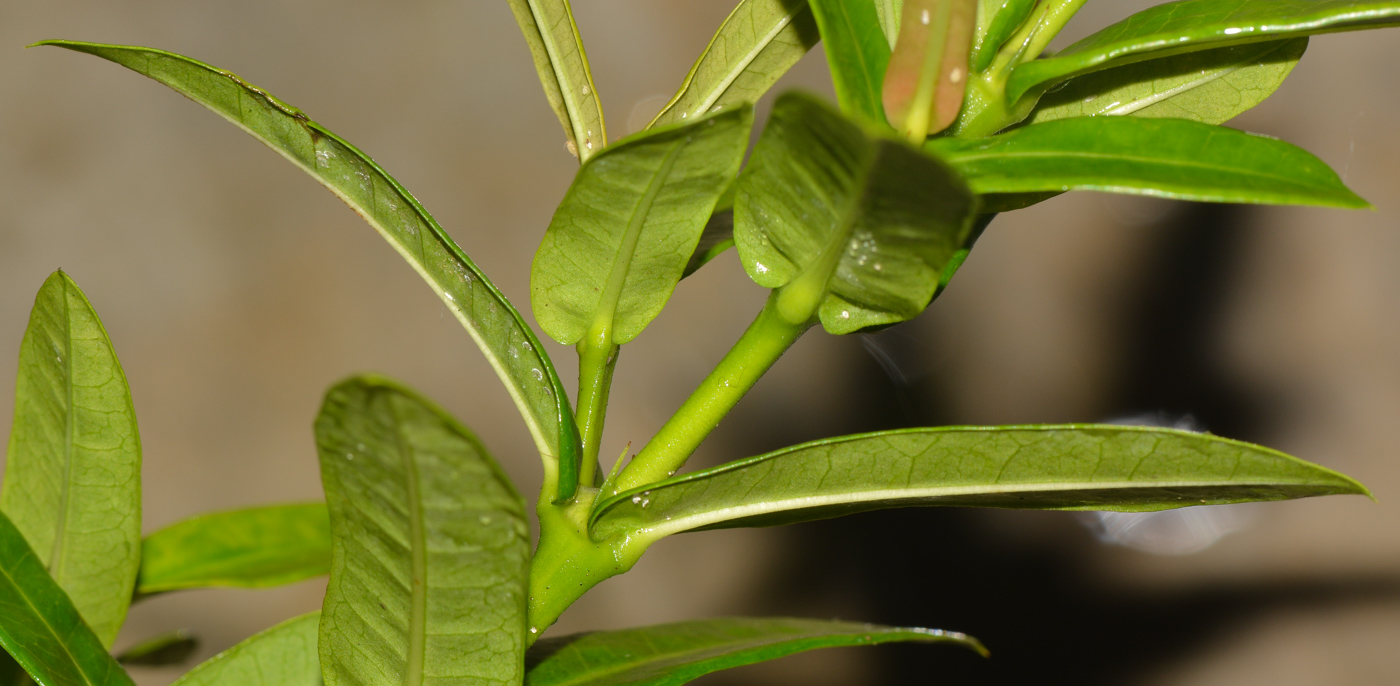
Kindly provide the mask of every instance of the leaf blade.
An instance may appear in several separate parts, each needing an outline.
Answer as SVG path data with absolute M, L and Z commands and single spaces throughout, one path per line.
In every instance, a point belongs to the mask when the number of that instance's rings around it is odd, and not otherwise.
M 1079 117 L 1031 125 L 983 140 L 935 139 L 925 146 L 953 166 L 979 194 L 1036 193 L 1075 190 L 1095 190 L 1210 202 L 1311 205 L 1363 209 L 1370 205 L 1347 188 L 1325 163 L 1303 150 L 1280 140 L 1185 120 L 1126 117 Z
M 321 682 L 321 673 L 317 651 L 317 643 L 320 615 L 317 611 L 288 620 L 255 635 L 205 661 L 175 681 L 171 686 L 318 686 Z
M 650 485 L 637 503 L 632 500 L 642 489 L 621 494 L 597 506 L 592 525 L 596 537 L 627 534 L 650 540 L 692 529 L 775 525 L 897 506 L 941 506 L 1148 511 L 1193 505 L 1284 499 L 1316 495 L 1369 493 L 1351 478 L 1270 449 L 1205 434 L 1169 429 L 1107 425 L 951 427 L 883 432 L 813 442 Z
M 806 0 L 741 0 L 717 31 L 686 77 L 680 89 L 646 127 L 651 128 L 676 123 L 702 115 L 717 107 L 755 103 L 784 73 L 801 59 L 819 40 L 816 24 Z
M 136 592 L 141 595 L 184 589 L 211 587 L 261 588 L 286 584 L 329 573 L 330 563 L 330 530 L 326 504 L 313 503 L 252 508 L 200 515 L 177 523 L 152 534 L 143 542 L 141 567 Z
M 39 42 L 102 57 L 151 78 L 183 94 L 247 132 L 317 180 L 365 219 L 423 278 L 472 337 L 501 380 L 521 414 L 543 459 L 546 475 L 557 474 L 559 500 L 571 498 L 576 488 L 579 463 L 578 433 L 562 382 L 532 330 L 511 304 L 412 195 L 360 150 L 312 121 L 300 111 L 233 74 L 177 54 L 147 48 L 66 41 Z
M 377 377 L 358 377 L 331 388 L 315 425 L 333 536 L 332 565 L 320 632 L 321 663 L 327 685 L 374 684 L 420 686 L 428 677 L 507 685 L 521 682 L 526 638 L 526 609 L 530 551 L 524 502 L 473 435 L 435 405 L 391 382 Z
M 608 332 L 611 342 L 619 345 L 633 340 L 663 308 L 683 274 L 714 207 L 739 170 L 752 122 L 752 107 L 744 105 L 686 123 L 649 131 L 618 142 L 582 168 L 553 217 L 531 267 L 531 299 L 536 319 L 549 336 L 566 345 L 577 343 L 591 329 Z
M 579 33 L 567 0 L 509 0 L 510 6 L 525 38 L 548 101 L 565 130 L 573 154 L 583 162 L 608 144 L 600 101 Z
M 42 562 L 104 644 L 110 647 L 125 619 L 140 559 L 141 447 L 132 397 L 117 355 L 95 310 L 74 281 L 60 270 L 51 275 L 40 290 L 21 347 L 14 419 L 0 500 L 0 508 L 23 533 Z
M 1281 85 L 1306 50 L 1308 38 L 1281 40 L 1197 52 L 1132 64 L 1091 73 L 1071 80 L 1063 87 L 1043 97 L 1025 121 L 1031 124 L 1078 116 L 1123 116 L 1182 118 L 1209 124 L 1221 124 L 1261 103 Z
M 42 686 L 134 686 L 134 682 L 107 651 L 101 640 L 87 625 L 62 589 L 56 584 L 20 531 L 4 514 L 0 512 L 0 645 Z
M 1075 43 L 1052 57 L 1019 65 L 1007 81 L 1006 95 L 1009 102 L 1015 102 L 1034 89 L 1042 89 L 1071 76 L 1157 56 L 1165 56 L 1209 48 L 1341 31 L 1371 29 L 1400 24 L 1400 2 L 1352 0 L 1181 0 L 1147 9 Z
M 846 622 L 783 618 L 718 618 L 541 640 L 531 651 L 527 686 L 675 686 L 713 672 L 820 648 L 878 644 L 890 642 L 955 642 L 984 653 L 977 641 L 959 633 L 924 629 L 907 629 Z
M 838 101 L 842 112 L 876 126 L 888 126 L 884 114 L 881 90 L 891 51 L 873 4 L 868 0 L 809 0 L 824 47 Z

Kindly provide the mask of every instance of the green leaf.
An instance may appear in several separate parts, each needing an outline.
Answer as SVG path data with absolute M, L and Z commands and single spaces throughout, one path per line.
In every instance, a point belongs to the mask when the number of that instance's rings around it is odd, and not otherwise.
M 887 125 L 882 102 L 882 86 L 891 51 L 871 0 L 809 0 L 823 43 L 838 101 L 844 113 L 878 126 Z
M 141 556 L 141 450 L 136 418 L 125 376 L 100 319 L 79 288 L 62 270 L 50 276 L 39 291 L 21 347 L 14 414 L 0 507 L 25 537 L 46 568 L 105 646 L 111 646 L 126 616 Z
M 358 377 L 331 388 L 315 425 L 333 537 L 333 557 L 320 634 L 320 653 L 326 684 L 417 686 L 427 683 L 519 684 L 522 678 L 526 635 L 526 609 L 530 551 L 524 502 L 476 438 L 444 411 L 410 391 L 379 377 Z
M 141 642 L 122 652 L 117 658 L 118 663 L 153 666 L 163 666 L 184 663 L 199 648 L 199 639 L 184 630 L 176 630 Z
M 735 245 L 733 234 L 733 212 L 732 204 L 730 208 L 714 212 L 707 222 L 695 249 L 684 270 L 683 277 L 688 277 L 709 262 Z
M 960 633 L 916 628 L 898 628 L 846 622 L 785 618 L 717 618 L 614 631 L 586 633 L 539 641 L 529 652 L 526 686 L 676 686 L 713 672 L 775 659 L 818 648 L 870 645 L 892 642 L 954 642 L 986 655 L 978 641 Z
M 135 686 L 133 682 L 82 618 L 65 593 L 55 582 L 25 538 L 7 516 L 0 514 L 0 645 L 42 686 Z
M 179 55 L 146 48 L 61 41 L 45 41 L 41 43 L 92 54 L 115 62 L 160 82 L 204 106 L 249 133 L 313 177 L 355 210 L 419 273 L 471 335 L 501 379 L 521 413 L 543 459 L 547 479 L 557 472 L 559 500 L 571 498 L 576 488 L 579 459 L 578 434 L 563 385 L 542 346 L 518 312 L 408 191 L 363 153 L 308 118 L 305 114 L 231 73 Z
M 1036 5 L 1036 0 L 979 0 L 979 29 L 974 42 L 971 60 L 973 72 L 983 72 L 990 66 L 998 50 L 1020 29 Z
M 648 125 L 648 128 L 681 122 L 726 105 L 753 104 L 789 69 L 801 59 L 819 40 L 816 24 L 806 0 L 740 0 L 687 75 L 680 89 Z
M 1314 205 L 1350 208 L 1368 208 L 1367 202 L 1354 194 L 1326 164 L 1300 148 L 1272 138 L 1184 120 L 1125 117 L 1083 117 L 1036 124 L 984 139 L 934 139 L 924 146 L 950 163 L 979 194 L 1092 190 L 1214 202 Z
M 1022 64 L 1013 71 L 1007 83 L 1006 97 L 1009 104 L 1075 75 L 1159 57 L 1211 48 L 1342 31 L 1372 29 L 1400 24 L 1400 2 L 1349 0 L 1186 0 L 1154 6 L 1098 32 L 1047 58 Z
M 932 298 L 944 265 L 961 246 L 975 212 L 975 199 L 952 169 L 902 142 L 871 135 L 810 96 L 793 93 L 780 97 L 736 189 L 735 237 L 743 265 L 754 281 L 768 288 L 785 288 L 777 306 L 793 324 L 817 314 L 829 333 L 848 333 L 868 327 L 906 320 L 920 313 Z
M 566 133 L 570 151 L 583 162 L 608 145 L 600 101 L 593 82 L 584 47 L 567 0 L 509 0 L 510 6 L 526 40 L 547 98 Z
M 1069 81 L 1061 88 L 1043 97 L 1027 119 L 1030 124 L 1079 116 L 1129 115 L 1143 117 L 1188 119 L 1209 124 L 1221 124 L 1261 103 L 1281 85 L 1302 56 L 1308 45 L 1307 37 L 1286 40 L 1263 42 L 1197 52 L 1132 64 L 1087 74 Z
M 327 510 L 324 503 L 301 504 L 261 507 L 201 515 L 185 520 L 152 534 L 144 540 L 137 593 L 141 595 L 184 589 L 208 587 L 234 587 L 257 588 L 286 584 L 329 573 L 331 542 Z
M 896 46 L 901 23 L 903 8 L 903 0 L 874 0 L 877 15 L 882 30 L 887 40 L 892 51 Z
M 609 333 L 611 342 L 619 345 L 634 339 L 663 308 L 681 277 L 715 204 L 739 170 L 752 126 L 752 106 L 745 105 L 700 117 L 690 123 L 651 130 L 619 142 L 583 166 L 555 214 L 535 258 L 531 275 L 531 295 L 536 319 L 547 334 L 563 344 L 575 344 L 591 330 Z
M 1107 425 L 949 427 L 882 432 L 817 441 L 671 479 L 613 497 L 597 506 L 591 528 L 597 538 L 625 532 L 636 539 L 651 540 L 688 530 L 786 524 L 891 507 L 942 506 L 1072 510 L 1151 511 L 1196 505 L 1278 500 L 1333 494 L 1370 494 L 1351 478 L 1267 448 L 1206 434 L 1169 429 Z
M 317 641 L 320 612 L 313 612 L 289 620 L 253 636 L 202 663 L 173 683 L 172 686 L 321 686 L 321 673 L 317 649 Z

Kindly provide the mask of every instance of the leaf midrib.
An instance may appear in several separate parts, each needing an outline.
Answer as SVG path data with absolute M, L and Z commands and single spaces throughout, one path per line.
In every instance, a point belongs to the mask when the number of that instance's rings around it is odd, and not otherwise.
M 60 296 L 62 305 L 63 357 L 62 362 L 65 385 L 65 422 L 62 476 L 60 480 L 60 500 L 50 561 L 47 567 L 57 583 L 63 577 L 62 568 L 65 558 L 64 540 L 70 511 L 76 425 L 74 417 L 76 411 L 73 378 L 72 337 L 72 321 L 70 305 L 70 285 L 66 277 L 60 277 L 62 285 Z
M 654 663 L 673 662 L 678 660 L 689 659 L 686 666 L 694 662 L 719 658 L 731 653 L 715 653 L 738 642 L 728 642 L 711 645 L 701 648 L 673 651 L 657 654 L 649 659 L 615 663 L 607 668 L 584 671 L 580 670 L 577 676 L 563 681 L 556 682 L 551 686 L 587 686 L 597 683 L 601 677 L 623 674 L 636 669 L 650 666 Z M 824 636 L 805 633 L 794 637 L 770 638 L 751 646 L 746 645 L 739 652 L 759 649 L 779 643 L 815 639 L 819 639 Z M 702 660 L 693 660 L 698 656 Z
M 1220 172 L 1280 181 L 1303 188 L 1317 188 L 1313 186 L 1300 184 L 1292 178 L 1233 167 L 1208 164 L 1189 160 L 1165 160 L 1158 158 L 1118 154 L 1081 152 L 1046 151 L 1044 152 L 1011 152 L 961 155 L 957 157 L 949 157 L 948 162 L 954 165 L 963 165 L 970 161 L 976 162 L 988 159 L 1053 158 L 1100 159 L 1167 167 L 1177 167 Z M 968 179 L 971 185 L 977 185 L 977 177 L 973 176 Z
M 420 686 L 424 681 L 423 666 L 425 657 L 426 627 L 427 548 L 422 500 L 420 490 L 420 476 L 415 453 L 404 431 L 405 420 L 400 414 L 398 404 L 393 396 L 385 396 L 393 421 L 394 438 L 404 467 L 409 527 L 409 535 L 411 567 L 410 586 L 410 610 L 407 661 L 404 677 L 404 686 Z
M 67 642 L 62 640 L 57 631 L 42 612 L 38 608 L 23 587 L 19 585 L 17 581 L 11 573 L 9 566 L 0 564 L 0 573 L 16 591 L 33 613 L 38 618 L 50 635 L 61 648 L 79 675 L 83 678 L 84 682 L 91 685 L 95 683 L 81 666 L 76 657 L 70 649 Z
M 725 77 L 711 89 L 710 93 L 702 102 L 702 106 L 695 109 L 694 114 L 699 114 L 707 111 L 728 89 L 739 76 L 743 74 L 754 61 L 769 48 L 773 39 L 786 28 L 790 25 L 794 17 L 802 11 L 810 11 L 804 2 L 803 8 L 797 12 L 788 12 L 780 22 L 769 32 L 738 62 L 732 63 L 728 72 Z M 709 54 L 708 48 L 705 55 Z

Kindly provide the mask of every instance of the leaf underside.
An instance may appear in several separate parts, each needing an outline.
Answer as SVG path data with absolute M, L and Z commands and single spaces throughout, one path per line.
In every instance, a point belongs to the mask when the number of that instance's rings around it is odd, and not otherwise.
M 108 652 L 100 639 L 87 625 L 62 589 L 56 584 L 23 536 L 7 516 L 0 514 L 0 644 L 41 686 L 134 686 L 134 682 Z
M 330 389 L 315 427 L 333 538 L 332 564 L 320 632 L 320 653 L 326 685 L 416 686 L 438 680 L 509 686 L 521 683 L 526 639 L 526 607 L 530 552 L 524 502 L 474 436 L 435 405 L 385 379 L 359 376 Z
M 317 649 L 317 642 L 320 612 L 313 612 L 284 622 L 247 639 L 202 663 L 173 683 L 172 686 L 320 686 L 321 673 Z
M 209 587 L 270 587 L 299 581 L 329 572 L 331 547 L 328 514 L 324 503 L 301 504 L 261 507 L 202 515 L 185 520 L 152 534 L 143 541 L 141 567 L 137 585 L 137 594 L 148 594 L 183 589 Z
M 875 126 L 887 126 L 882 99 L 882 86 L 891 51 L 873 3 L 861 0 L 809 0 L 819 29 L 838 102 L 843 113 Z
M 1364 209 L 1369 204 L 1349 190 L 1325 163 L 1298 147 L 1276 139 L 1184 120 L 1128 117 L 1077 117 L 1028 126 L 985 139 L 933 139 L 925 146 L 956 169 L 979 194 L 1033 193 L 1084 190 L 1137 194 L 1194 201 L 1327 206 Z
M 846 622 L 783 618 L 718 618 L 615 631 L 589 633 L 542 640 L 530 649 L 526 686 L 676 686 L 712 672 L 770 660 L 817 648 L 869 645 L 891 642 L 953 642 L 983 652 L 976 640 L 962 634 L 935 630 L 898 628 Z
M 563 126 L 573 153 L 583 162 L 608 144 L 600 101 L 594 85 L 584 49 L 567 0 L 509 0 L 510 6 L 525 38 L 548 101 Z
M 680 89 L 649 124 L 648 128 L 683 122 L 720 107 L 755 103 L 774 83 L 818 42 L 819 37 L 814 18 L 806 0 L 741 0 L 718 30 L 685 79 Z
M 530 327 L 508 301 L 408 191 L 363 153 L 308 118 L 303 113 L 235 75 L 183 56 L 147 48 L 62 41 L 41 42 L 105 58 L 171 87 L 249 133 L 321 183 L 365 219 L 420 274 L 469 333 L 498 374 L 521 413 L 546 464 L 546 470 L 559 469 L 559 497 L 571 497 L 577 485 L 579 453 L 577 432 L 562 383 Z
M 1361 485 L 1343 475 L 1264 447 L 1209 435 L 1169 429 L 1099 425 L 956 427 L 894 431 L 818 441 L 668 480 L 616 496 L 597 506 L 591 530 L 598 539 L 621 534 L 654 539 L 686 530 L 786 524 L 884 508 L 908 506 L 950 506 L 1072 510 L 1150 511 L 1195 505 L 1277 500 L 1334 494 L 1369 494 Z
M 141 448 L 131 396 L 120 364 L 97 314 L 77 285 L 60 270 L 49 277 L 39 292 L 21 348 L 14 419 L 0 505 L 103 644 L 110 647 L 125 619 L 140 560 Z

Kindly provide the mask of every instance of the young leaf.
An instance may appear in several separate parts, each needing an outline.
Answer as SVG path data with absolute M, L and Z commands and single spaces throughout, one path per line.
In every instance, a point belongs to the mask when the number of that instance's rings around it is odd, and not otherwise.
M 986 655 L 985 650 L 975 639 L 956 632 L 913 628 L 899 628 L 846 622 L 785 618 L 715 618 L 616 631 L 595 632 L 542 640 L 530 649 L 525 686 L 676 686 L 713 672 L 775 659 L 818 648 L 870 645 L 892 642 L 957 643 Z
M 862 511 L 903 506 L 948 506 L 1075 510 L 1150 511 L 1195 505 L 1277 500 L 1334 494 L 1369 494 L 1364 487 L 1346 476 L 1264 447 L 1204 434 L 1169 429 L 1107 425 L 1066 425 L 1062 426 L 962 427 L 900 430 L 817 441 L 674 478 L 611 498 L 596 507 L 591 530 L 597 538 L 625 533 L 634 539 L 653 540 L 686 530 L 773 525 L 833 517 Z
M 1201 51 L 1122 66 L 1077 77 L 1041 99 L 1026 121 L 1033 123 L 1083 116 L 1128 115 L 1143 117 L 1188 119 L 1209 124 L 1221 124 L 1261 103 L 1283 83 L 1307 48 L 1308 38 L 1297 38 Z
M 975 199 L 955 173 L 939 161 L 895 140 L 874 137 L 808 95 L 788 94 L 780 97 L 736 189 L 735 236 L 741 260 L 750 276 L 763 287 L 785 289 L 778 306 L 794 324 L 817 314 L 829 333 L 850 333 L 867 327 L 907 320 L 922 311 L 934 294 L 944 264 L 961 246 L 975 211 Z
M 379 377 L 358 377 L 331 388 L 315 425 L 333 538 L 333 556 L 320 633 L 320 657 L 327 686 L 349 685 L 418 686 L 428 683 L 520 684 L 525 650 L 529 537 L 524 502 L 475 437 L 445 412 L 414 393 Z
M 610 332 L 612 343 L 621 345 L 635 338 L 663 308 L 680 279 L 715 204 L 739 170 L 752 124 L 752 107 L 745 105 L 695 119 L 690 123 L 653 130 L 619 141 L 583 167 L 557 210 L 535 258 L 531 275 L 531 294 L 535 317 L 546 333 L 562 344 L 576 344 L 588 331 Z
M 185 520 L 152 534 L 143 541 L 140 572 L 137 583 L 137 595 L 143 595 L 182 589 L 209 587 L 235 587 L 256 588 L 282 585 L 329 573 L 331 542 L 327 509 L 324 503 L 261 507 L 202 515 Z
M 974 40 L 971 61 L 971 67 L 974 72 L 983 72 L 990 66 L 998 51 L 1021 27 L 1035 7 L 1037 0 L 979 0 L 978 32 Z
M 912 140 L 921 141 L 928 135 L 943 130 L 953 123 L 961 109 L 968 79 L 968 60 L 975 29 L 978 0 L 906 0 L 899 39 L 891 56 L 883 84 L 883 107 L 888 121 Z
M 77 285 L 61 270 L 50 276 L 39 291 L 21 347 L 14 418 L 0 500 L 0 509 L 15 523 L 46 568 L 105 646 L 111 646 L 126 616 L 141 556 L 141 447 L 130 392 L 118 358 L 96 313 Z
M 321 672 L 317 649 L 317 641 L 320 612 L 313 612 L 284 622 L 251 637 L 202 663 L 174 682 L 171 686 L 321 686 Z
M 199 648 L 199 639 L 184 630 L 176 630 L 143 641 L 119 654 L 116 658 L 120 664 L 152 666 L 163 666 L 184 663 Z
M 593 83 L 587 57 L 567 0 L 509 0 L 510 6 L 526 40 L 547 98 L 566 132 L 569 150 L 583 162 L 608 144 L 600 101 Z
M 1400 3 L 1395 0 L 1181 0 L 1152 7 L 1079 41 L 1049 58 L 1032 61 L 1018 66 L 1007 81 L 1006 100 L 1012 104 L 1031 92 L 1042 92 L 1050 86 L 1075 75 L 1159 57 L 1218 47 L 1342 31 L 1371 29 L 1400 24 Z
M 822 39 L 836 94 L 842 112 L 876 126 L 886 126 L 881 90 L 891 51 L 871 0 L 809 0 Z
M 167 85 L 243 129 L 316 179 L 365 219 L 420 274 L 469 333 L 498 374 L 521 413 L 543 459 L 547 478 L 557 472 L 559 500 L 572 497 L 577 485 L 579 454 L 577 431 L 562 383 L 535 335 L 516 310 L 408 191 L 363 153 L 308 118 L 305 114 L 231 73 L 176 54 L 146 48 L 62 41 L 43 41 L 40 45 L 53 45 L 105 58 Z
M 42 686 L 135 686 L 133 682 L 82 618 L 63 590 L 58 586 L 21 533 L 6 515 L 0 514 L 0 645 Z
M 898 39 L 903 9 L 903 0 L 874 0 L 877 15 L 882 31 L 886 37 L 891 50 L 895 49 Z
M 648 128 L 683 122 L 719 107 L 756 102 L 775 82 L 820 40 L 816 24 L 806 0 L 740 0 L 687 75 L 680 89 L 649 124 Z
M 1356 208 L 1369 207 L 1365 201 L 1350 191 L 1327 165 L 1299 147 L 1271 138 L 1185 120 L 1126 117 L 1081 117 L 1032 125 L 985 139 L 934 139 L 925 146 L 951 164 L 979 194 L 1089 190 L 1148 195 L 1194 201 L 1310 205 Z

